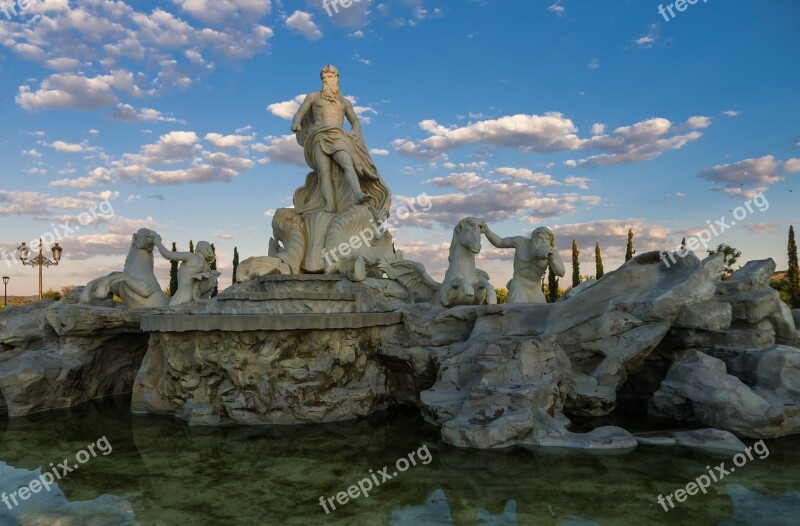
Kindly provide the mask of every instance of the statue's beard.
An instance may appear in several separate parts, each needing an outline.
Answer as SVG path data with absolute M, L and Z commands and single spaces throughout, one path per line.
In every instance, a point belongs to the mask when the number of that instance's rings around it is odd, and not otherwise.
M 548 257 L 549 248 L 550 248 L 549 244 L 541 240 L 534 239 L 532 242 L 533 246 L 533 254 L 536 258 L 543 259 Z
M 329 80 L 331 81 L 323 82 L 323 86 L 321 91 L 321 95 L 324 100 L 335 103 L 338 103 L 342 101 L 340 89 L 337 81 L 333 80 Z

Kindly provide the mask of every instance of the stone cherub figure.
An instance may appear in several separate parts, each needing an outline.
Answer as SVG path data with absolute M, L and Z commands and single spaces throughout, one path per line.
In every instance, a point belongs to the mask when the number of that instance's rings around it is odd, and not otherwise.
M 293 118 L 291 130 L 296 132 L 298 142 L 304 149 L 306 162 L 317 175 L 316 185 L 307 189 L 308 196 L 301 196 L 313 202 L 313 208 L 321 208 L 330 213 L 342 212 L 353 204 L 364 204 L 369 200 L 373 206 L 380 204 L 388 190 L 384 186 L 363 139 L 360 122 L 351 102 L 342 96 L 339 87 L 339 72 L 333 65 L 326 65 L 320 73 L 323 84 L 321 91 L 308 94 Z M 343 125 L 345 117 L 353 128 L 350 133 L 344 132 Z M 312 211 L 308 209 L 299 212 Z
M 222 273 L 211 270 L 210 266 L 216 259 L 210 244 L 204 241 L 198 242 L 194 252 L 171 252 L 164 247 L 161 236 L 156 235 L 154 244 L 164 259 L 180 262 L 177 275 L 178 285 L 178 290 L 173 292 L 168 305 L 172 306 L 209 297 L 211 293 L 217 284 L 217 279 Z
M 561 277 L 565 276 L 565 267 L 559 255 L 551 245 L 553 234 L 551 230 L 546 227 L 539 227 L 532 231 L 530 239 L 520 236 L 501 238 L 491 231 L 486 223 L 481 221 L 481 230 L 491 244 L 498 248 L 516 248 L 514 259 L 514 271 L 512 279 L 508 282 L 508 303 L 520 303 L 524 302 L 539 303 L 547 303 L 541 288 L 541 280 L 549 265 L 556 275 Z

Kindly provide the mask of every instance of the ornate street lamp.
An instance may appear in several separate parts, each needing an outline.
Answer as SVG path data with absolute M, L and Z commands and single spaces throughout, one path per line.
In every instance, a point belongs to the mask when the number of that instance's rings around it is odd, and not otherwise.
M 52 261 L 43 255 L 43 245 L 41 239 L 39 239 L 39 251 L 38 256 L 28 261 L 30 250 L 23 241 L 17 249 L 20 259 L 23 264 L 39 268 L 39 299 L 41 300 L 43 296 L 42 277 L 42 271 L 43 267 L 57 266 L 61 258 L 63 249 L 56 242 L 52 248 L 53 257 Z
M 4 286 L 4 307 L 8 306 L 7 305 L 7 285 L 11 278 L 7 276 L 3 276 L 2 279 Z

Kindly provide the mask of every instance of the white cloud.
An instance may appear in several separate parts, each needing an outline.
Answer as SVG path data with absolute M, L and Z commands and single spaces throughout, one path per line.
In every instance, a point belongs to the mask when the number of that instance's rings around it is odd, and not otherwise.
M 384 149 L 372 148 L 374 149 L 370 149 L 370 154 L 376 156 L 386 156 L 390 154 L 389 150 Z
M 55 180 L 50 182 L 48 186 L 55 187 L 86 188 L 91 188 L 104 185 L 107 185 L 113 182 L 110 171 L 102 167 L 97 167 L 89 172 L 88 176 L 71 179 L 68 178 Z
M 692 116 L 687 121 L 686 126 L 691 129 L 699 129 L 706 128 L 711 126 L 712 120 L 710 117 L 700 116 Z
M 594 135 L 588 139 L 578 137 L 577 128 L 571 120 L 558 113 L 548 113 L 542 116 L 521 114 L 467 123 L 467 126 L 444 126 L 433 120 L 422 121 L 418 126 L 430 136 L 417 142 L 411 139 L 396 139 L 391 143 L 397 152 L 406 156 L 429 160 L 437 159 L 446 151 L 464 146 L 476 144 L 501 148 L 514 148 L 524 152 L 552 152 L 586 150 L 598 150 L 609 152 L 577 160 L 567 160 L 564 164 L 570 167 L 637 162 L 652 159 L 671 149 L 679 149 L 703 135 L 695 129 L 709 126 L 711 121 L 706 117 L 692 117 L 682 126 L 674 126 L 668 119 L 656 118 L 617 128 L 612 135 Z M 598 123 L 592 126 L 592 132 L 603 132 L 606 126 Z M 689 128 L 693 131 L 681 133 Z
M 173 3 L 179 5 L 183 11 L 190 13 L 194 18 L 213 25 L 224 25 L 224 21 L 232 17 L 240 17 L 254 21 L 259 20 L 271 12 L 271 0 L 172 0 Z
M 215 231 L 211 231 L 211 235 L 216 238 L 228 241 L 234 240 L 234 236 L 226 232 L 219 230 L 213 230 Z
M 400 154 L 423 159 L 431 159 L 439 156 L 441 152 L 470 144 L 485 144 L 505 148 L 517 148 L 524 151 L 551 152 L 576 149 L 583 143 L 576 135 L 577 128 L 571 120 L 558 113 L 548 113 L 543 116 L 520 114 L 482 121 L 472 122 L 462 127 L 440 125 L 436 120 L 426 120 L 419 123 L 419 127 L 430 135 L 418 143 L 405 139 L 396 139 L 393 145 Z
M 54 74 L 44 80 L 38 90 L 32 92 L 30 86 L 24 85 L 19 87 L 19 92 L 15 99 L 20 106 L 27 111 L 35 112 L 47 109 L 62 108 L 91 109 L 112 105 L 117 101 L 117 96 L 112 87 L 121 85 L 119 81 L 114 81 L 114 75 L 89 78 L 74 74 Z M 116 78 L 124 76 L 126 72 L 121 72 Z M 133 80 L 129 76 L 127 80 Z
M 275 103 L 268 105 L 267 109 L 274 115 L 285 120 L 292 120 L 306 96 L 305 94 L 299 94 L 292 100 Z
M 518 168 L 502 167 L 496 169 L 494 173 L 504 176 L 509 179 L 514 180 L 522 180 L 532 183 L 537 186 L 559 186 L 562 184 L 553 179 L 551 175 L 543 173 L 535 173 L 529 169 L 525 168 Z
M 482 176 L 474 172 L 455 172 L 443 177 L 431 178 L 424 183 L 443 188 L 452 188 L 458 192 L 441 195 L 428 195 L 432 204 L 429 211 L 416 213 L 399 223 L 399 227 L 410 226 L 428 228 L 436 224 L 450 228 L 465 216 L 483 217 L 490 221 L 516 220 L 528 223 L 534 223 L 572 213 L 580 206 L 592 206 L 601 202 L 601 197 L 569 193 L 539 192 L 540 187 L 561 186 L 565 184 L 553 180 L 549 175 L 536 173 L 524 168 L 503 167 L 490 172 L 501 177 L 497 179 Z M 395 203 L 403 203 L 410 199 L 398 195 Z
M 659 25 L 655 23 L 648 26 L 648 32 L 634 41 L 634 45 L 640 48 L 644 49 L 648 49 L 653 47 L 660 37 Z
M 285 25 L 292 30 L 300 34 L 308 40 L 315 41 L 323 37 L 323 34 L 313 20 L 313 16 L 309 13 L 297 10 L 285 20 Z
M 447 176 L 434 178 L 425 181 L 426 184 L 432 184 L 439 187 L 448 187 L 457 189 L 463 191 L 482 185 L 491 185 L 490 181 L 479 176 L 473 172 L 463 172 L 459 173 L 452 173 Z
M 177 119 L 163 114 L 157 110 L 149 108 L 136 108 L 128 104 L 118 104 L 110 115 L 112 119 L 127 122 L 151 122 L 155 121 L 168 122 L 177 122 Z
M 90 150 L 86 142 L 78 144 L 74 143 L 69 143 L 59 140 L 58 140 L 46 145 L 60 152 L 65 153 L 82 153 Z
M 292 134 L 280 136 L 268 136 L 264 144 L 254 144 L 252 147 L 253 150 L 266 155 L 272 160 L 283 163 L 306 167 L 306 163 L 303 149 L 297 142 L 296 136 Z
M 548 7 L 548 11 L 559 17 L 563 17 L 565 13 L 565 7 L 561 4 L 561 0 L 557 0 L 556 2 Z
M 585 190 L 589 190 L 588 183 L 591 179 L 590 178 L 569 176 L 565 178 L 564 183 L 567 185 L 577 186 L 580 189 Z
M 31 1 L 28 12 L 37 16 L 18 17 L 0 24 L 0 45 L 12 50 L 22 59 L 37 62 L 47 68 L 62 72 L 46 77 L 37 88 L 29 83 L 18 88 L 17 103 L 28 111 L 62 108 L 92 109 L 117 104 L 121 92 L 137 97 L 158 95 L 163 90 L 189 86 L 200 75 L 209 73 L 212 67 L 203 56 L 218 56 L 228 60 L 243 60 L 266 50 L 273 31 L 257 21 L 271 9 L 269 0 L 177 0 L 173 2 L 193 17 L 207 21 L 211 28 L 203 24 L 196 26 L 164 10 L 170 6 L 150 8 L 150 12 L 140 12 L 123 1 L 88 0 L 70 5 L 64 0 Z M 138 63 L 147 73 L 131 73 L 120 68 L 121 62 L 133 67 Z M 78 72 L 82 70 L 99 72 L 93 78 Z
M 610 152 L 596 155 L 568 163 L 567 166 L 574 166 L 591 167 L 601 165 L 609 165 L 638 162 L 654 159 L 669 150 L 680 149 L 687 144 L 700 138 L 703 134 L 693 129 L 710 125 L 705 117 L 693 117 L 683 126 L 674 126 L 669 120 L 662 118 L 654 118 L 639 122 L 629 126 L 620 127 L 614 130 L 614 135 L 598 135 L 583 143 L 582 148 L 587 150 L 594 149 L 604 150 Z M 694 130 L 687 133 L 680 133 L 687 128 Z
M 718 165 L 707 169 L 700 173 L 699 177 L 715 182 L 724 184 L 724 188 L 715 187 L 716 191 L 723 191 L 732 197 L 751 197 L 766 189 L 770 185 L 782 180 L 778 174 L 778 164 L 772 154 L 759 158 L 750 158 L 735 163 Z
M 224 135 L 217 133 L 209 133 L 205 136 L 205 140 L 211 143 L 216 149 L 223 149 L 240 148 L 255 139 L 253 135 Z
M 784 165 L 784 171 L 790 174 L 794 174 L 800 172 L 800 158 L 792 158 L 787 161 Z

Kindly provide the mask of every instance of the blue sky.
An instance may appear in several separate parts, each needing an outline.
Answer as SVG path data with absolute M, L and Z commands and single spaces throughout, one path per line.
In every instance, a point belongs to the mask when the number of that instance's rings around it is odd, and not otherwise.
M 340 68 L 342 91 L 354 99 L 373 158 L 400 205 L 425 193 L 432 198 L 430 210 L 393 221 L 396 246 L 441 278 L 453 226 L 461 216 L 483 216 L 500 235 L 524 235 L 539 224 L 553 227 L 565 261 L 574 237 L 581 247 L 581 274 L 594 274 L 593 246 L 600 241 L 607 271 L 622 263 L 627 228 L 634 229 L 636 250 L 670 248 L 724 217 L 761 191 L 768 202 L 710 241 L 738 246 L 745 260 L 771 257 L 784 269 L 787 225 L 799 226 L 800 180 L 800 4 L 791 0 L 701 0 L 667 21 L 658 12 L 659 1 L 363 0 L 328 16 L 320 0 L 177 0 L 156 2 L 38 0 L 8 18 L 0 10 L 0 180 L 0 249 L 8 252 L 68 220 L 74 229 L 80 214 L 107 199 L 115 212 L 64 236 L 64 262 L 46 271 L 45 288 L 79 284 L 122 267 L 132 231 L 147 225 L 184 250 L 190 239 L 214 242 L 226 287 L 235 245 L 243 258 L 266 254 L 273 210 L 287 206 L 308 170 L 289 127 L 298 96 L 319 89 L 319 70 L 329 62 Z M 497 251 L 485 243 L 481 258 L 496 287 L 504 287 L 511 274 L 511 251 Z M 3 274 L 12 276 L 10 294 L 34 294 L 37 284 L 34 270 L 0 262 Z M 158 262 L 158 276 L 167 284 L 167 262 Z

